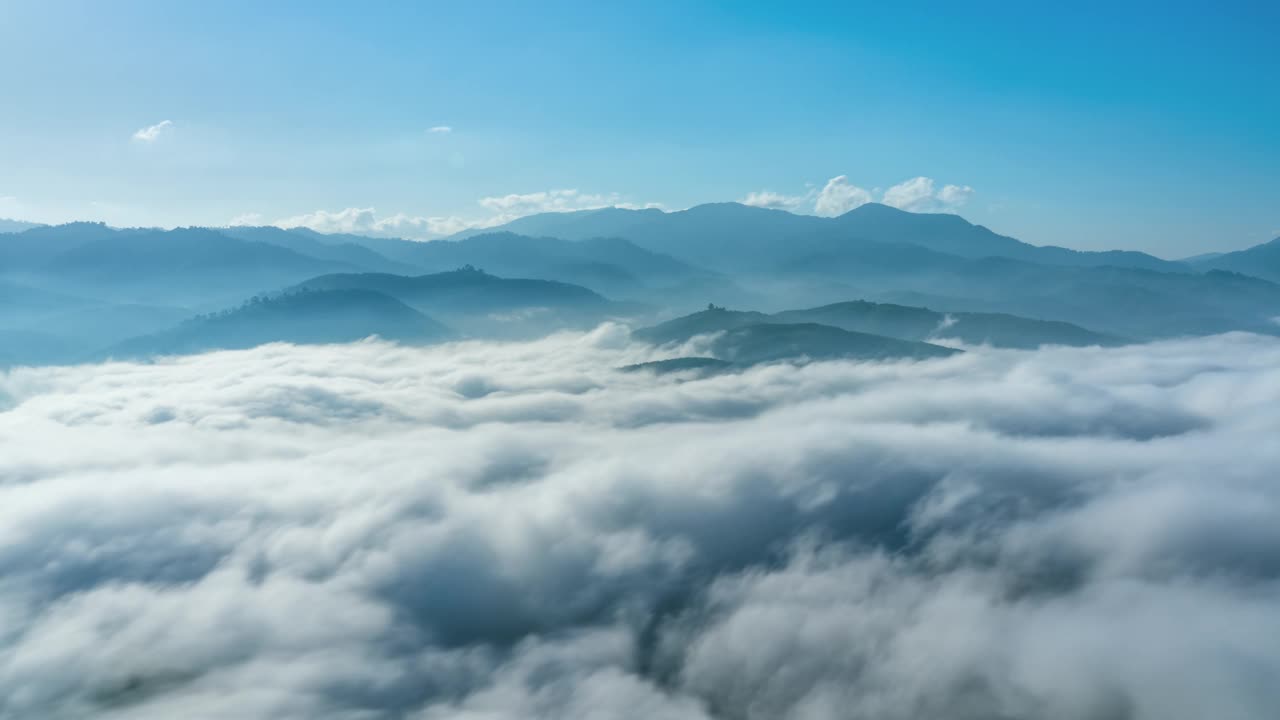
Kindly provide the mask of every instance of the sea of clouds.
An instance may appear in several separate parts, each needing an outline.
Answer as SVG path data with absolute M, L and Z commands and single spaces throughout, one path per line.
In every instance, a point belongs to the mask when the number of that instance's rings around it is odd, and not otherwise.
M 156 362 L 13 370 L 0 375 L 0 718 L 682 719 L 1241 720 L 1275 716 L 1280 693 L 1280 339 L 1238 334 L 1111 349 L 989 350 L 929 362 L 775 365 L 701 379 L 615 370 L 654 357 L 615 326 L 523 344 L 463 343 L 412 349 L 372 341 L 327 347 L 273 346 Z

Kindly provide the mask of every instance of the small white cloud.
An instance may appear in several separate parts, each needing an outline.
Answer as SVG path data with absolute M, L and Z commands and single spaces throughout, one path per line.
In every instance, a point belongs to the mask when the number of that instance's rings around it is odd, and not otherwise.
M 865 204 L 875 202 L 878 194 L 882 204 L 913 212 L 951 212 L 966 204 L 975 192 L 972 187 L 965 185 L 946 185 L 935 191 L 935 181 L 931 178 L 919 176 L 893 186 L 881 193 L 878 188 L 870 190 L 851 183 L 846 174 L 830 178 L 820 191 L 811 190 L 803 195 L 791 196 L 771 191 L 750 192 L 741 202 L 747 205 L 780 209 L 799 212 L 812 200 L 812 213 L 825 217 L 839 216 Z
M 831 217 L 843 214 L 855 208 L 873 201 L 871 192 L 863 188 L 851 184 L 845 174 L 830 179 L 819 193 L 815 202 L 814 213 L 820 216 Z
M 428 132 L 438 134 L 447 134 L 452 132 L 453 128 L 451 126 L 441 125 L 429 128 Z
M 883 204 L 909 211 L 922 211 L 934 202 L 934 181 L 928 177 L 919 176 L 890 187 L 884 194 L 882 200 Z
M 809 199 L 809 195 L 791 196 L 771 191 L 761 191 L 751 192 L 739 202 L 747 206 L 794 211 L 799 209 Z
M 338 211 L 319 210 L 314 212 L 278 220 L 271 224 L 287 229 L 303 227 L 322 233 L 347 233 L 398 237 L 421 238 L 437 234 L 431 231 L 429 218 L 415 217 L 400 213 L 379 219 L 374 208 L 369 208 L 348 208 Z
M 602 194 L 581 193 L 574 188 L 530 193 L 483 197 L 477 202 L 492 214 L 487 217 L 467 218 L 456 216 L 415 216 L 402 213 L 380 218 L 374 208 L 349 208 L 338 211 L 321 210 L 278 220 L 271 224 L 284 228 L 304 227 L 323 233 L 346 233 L 425 240 L 451 235 L 469 229 L 494 227 L 528 215 L 546 212 L 563 212 L 610 207 L 637 209 L 662 207 L 656 203 L 639 204 L 623 201 L 618 193 Z
M 912 212 L 946 212 L 955 210 L 966 203 L 975 191 L 970 186 L 947 185 L 935 192 L 935 184 L 933 179 L 921 176 L 903 182 L 886 190 L 882 202 L 887 205 Z
M 960 207 L 967 203 L 969 199 L 974 193 L 973 188 L 969 186 L 945 185 L 938 195 L 938 200 L 944 205 L 948 207 Z
M 581 192 L 575 189 L 559 189 L 538 192 L 485 197 L 480 199 L 479 205 L 499 214 L 515 217 L 545 212 L 563 212 L 610 207 L 619 207 L 633 209 L 659 207 L 657 203 L 637 204 L 624 201 L 619 193 L 595 194 Z
M 173 126 L 172 120 L 164 120 L 156 124 L 140 129 L 133 134 L 132 139 L 143 142 L 152 142 L 156 140 L 167 130 Z
M 625 201 L 619 193 L 583 193 L 575 189 L 556 189 L 554 190 L 483 197 L 478 201 L 479 205 L 492 213 L 488 218 L 471 219 L 455 216 L 427 218 L 431 232 L 443 236 L 471 229 L 494 227 L 528 215 L 551 212 L 568 212 L 613 207 L 633 209 L 663 208 L 659 203 L 637 203 Z

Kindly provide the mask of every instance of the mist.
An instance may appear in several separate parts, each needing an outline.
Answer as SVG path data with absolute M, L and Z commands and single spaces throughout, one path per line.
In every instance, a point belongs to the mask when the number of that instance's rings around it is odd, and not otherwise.
M 1280 702 L 1280 547 L 1279 338 L 1239 333 L 1107 348 L 966 349 L 965 353 L 924 361 L 772 363 L 718 374 L 621 372 L 617 368 L 671 356 L 609 324 L 528 342 L 463 341 L 413 348 L 374 340 L 340 345 L 275 345 L 154 360 L 5 370 L 0 384 L 0 717 L 239 718 L 968 718 L 1134 720 L 1267 717 Z

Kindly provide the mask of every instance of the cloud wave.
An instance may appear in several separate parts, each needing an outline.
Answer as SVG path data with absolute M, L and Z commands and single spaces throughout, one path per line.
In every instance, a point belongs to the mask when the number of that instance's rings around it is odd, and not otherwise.
M 1095 720 L 1266 717 L 1280 700 L 1280 488 L 1276 485 L 1280 340 L 1242 334 L 1113 349 L 985 350 L 923 363 L 773 365 L 706 379 L 616 372 L 613 367 L 655 358 L 616 325 L 524 344 L 460 343 L 422 350 L 374 342 L 304 348 L 280 345 L 139 364 L 10 370 L 0 382 L 0 717 L 491 718 L 1090 718 Z

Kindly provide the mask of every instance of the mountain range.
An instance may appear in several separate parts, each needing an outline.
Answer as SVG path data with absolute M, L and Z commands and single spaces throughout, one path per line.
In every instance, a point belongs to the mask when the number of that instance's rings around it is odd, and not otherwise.
M 0 233 L 14 233 L 21 232 L 41 226 L 41 224 L 15 220 L 4 218 L 0 218 Z
M 759 323 L 734 328 L 712 338 L 708 347 L 712 356 L 730 363 L 748 365 L 801 358 L 811 360 L 842 359 L 875 360 L 940 358 L 956 354 L 958 350 L 928 343 L 898 339 L 874 334 L 855 332 L 816 323 Z
M 464 334 L 483 337 L 528 338 L 563 329 L 593 327 L 604 321 L 642 314 L 644 309 L 630 304 L 614 302 L 585 287 L 552 280 L 498 277 L 470 265 L 459 270 L 415 276 L 405 276 L 379 273 L 335 274 L 316 277 L 296 286 L 304 290 L 364 290 L 385 294 L 464 330 Z
M 863 301 L 850 301 L 815 308 L 785 311 L 769 314 L 751 311 L 735 311 L 713 306 L 705 310 L 633 331 L 633 337 L 657 345 L 680 344 L 698 336 L 725 332 L 759 324 L 817 324 L 854 332 L 918 342 L 958 341 L 965 344 L 1024 349 L 1032 349 L 1045 345 L 1086 346 L 1106 346 L 1122 344 L 1125 339 L 1096 332 L 1065 322 L 1038 320 L 1003 314 L 983 313 L 942 313 L 925 308 Z
M 197 353 L 216 349 L 242 349 L 273 342 L 304 344 L 346 343 L 376 335 L 387 340 L 418 344 L 449 339 L 453 333 L 445 326 L 385 294 L 359 289 L 291 292 L 270 298 L 257 297 L 236 308 L 213 314 L 196 316 L 169 330 L 127 340 L 106 350 L 105 355 L 118 358 Z
M 365 291 L 387 297 L 464 337 L 526 337 L 613 320 L 643 325 L 713 303 L 760 309 L 750 324 L 815 325 L 915 342 L 946 338 L 970 345 L 1033 347 L 1043 344 L 1103 344 L 1238 330 L 1274 334 L 1280 330 L 1280 240 L 1240 251 L 1172 261 L 1129 251 L 1091 252 L 1030 245 L 951 215 L 911 213 L 872 203 L 831 219 L 721 202 L 676 212 L 614 208 L 527 216 L 498 227 L 466 231 L 446 240 L 423 242 L 268 227 L 117 229 L 96 222 L 48 226 L 6 223 L 0 242 L 0 363 L 71 361 L 133 338 L 170 332 L 183 319 L 236 307 L 248 297 L 277 298 L 284 290 Z M 331 304 L 285 305 L 277 306 L 278 313 L 334 311 Z M 385 308 L 357 295 L 341 296 L 366 308 L 362 317 L 379 316 Z M 202 332 L 215 335 L 221 325 L 204 325 Z M 347 322 L 350 334 L 364 331 Z
M 1226 253 L 1215 253 L 1185 260 L 1184 262 L 1199 270 L 1221 270 L 1260 277 L 1275 282 L 1280 282 L 1280 236 L 1269 242 L 1238 251 Z
M 929 306 L 942 311 L 995 312 L 1069 322 L 1112 334 L 1142 339 L 1237 330 L 1275 333 L 1280 297 L 1280 267 L 1265 246 L 1192 263 L 1166 260 L 1142 253 L 1126 251 L 1090 252 L 1030 245 L 949 214 L 911 213 L 871 202 L 836 218 L 822 218 L 722 202 L 679 211 L 608 209 L 534 215 L 494 229 L 580 240 L 600 236 L 625 238 L 643 247 L 719 273 L 748 290 L 749 297 L 719 296 L 708 299 L 775 310 L 803 305 L 818 305 L 856 298 Z M 472 238 L 492 230 L 463 232 L 456 238 Z
M 866 241 L 881 243 L 913 245 L 952 255 L 969 258 L 1002 257 L 1055 265 L 1094 266 L 1109 265 L 1166 271 L 1187 270 L 1182 264 L 1133 251 L 1086 252 L 1051 246 L 1034 246 L 997 233 L 952 214 L 913 213 L 876 203 L 868 203 L 839 216 L 828 218 L 731 203 L 713 203 L 669 213 L 654 209 L 635 210 L 615 208 L 535 215 L 517 219 L 498 228 L 518 234 L 557 237 L 574 241 L 606 236 L 626 238 L 646 248 L 683 258 L 712 269 L 731 271 L 758 270 L 772 263 L 784 262 Z M 483 234 L 489 230 L 468 230 L 451 237 L 455 240 Z

